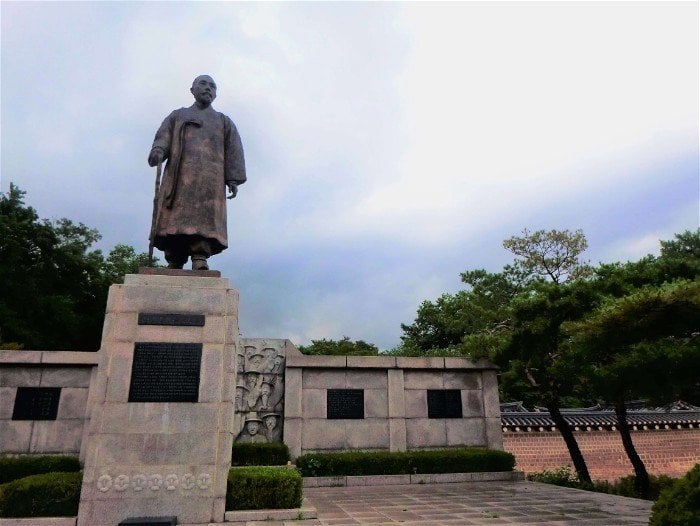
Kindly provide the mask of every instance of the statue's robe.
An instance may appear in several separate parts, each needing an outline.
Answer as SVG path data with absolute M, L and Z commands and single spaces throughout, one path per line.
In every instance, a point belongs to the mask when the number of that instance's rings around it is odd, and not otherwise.
M 160 250 L 167 250 L 178 237 L 190 236 L 207 240 L 211 248 L 211 254 L 216 254 L 227 248 L 226 183 L 233 182 L 239 185 L 246 181 L 244 157 L 241 140 L 235 125 L 229 117 L 216 111 L 210 106 L 201 110 L 194 105 L 173 111 L 163 122 L 156 134 L 152 149 L 160 149 L 167 161 L 158 197 L 158 210 L 153 245 Z

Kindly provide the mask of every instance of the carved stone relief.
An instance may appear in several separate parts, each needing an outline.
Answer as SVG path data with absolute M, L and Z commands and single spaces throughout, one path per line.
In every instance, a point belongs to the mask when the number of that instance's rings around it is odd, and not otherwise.
M 284 410 L 284 376 L 285 350 L 283 340 L 268 340 L 244 339 L 237 355 L 237 379 L 235 405 L 234 424 L 237 435 L 236 442 L 260 443 L 265 442 L 281 442 Z

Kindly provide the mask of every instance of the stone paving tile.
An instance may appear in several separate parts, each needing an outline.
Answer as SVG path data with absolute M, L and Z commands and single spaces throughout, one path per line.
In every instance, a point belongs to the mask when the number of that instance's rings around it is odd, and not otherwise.
M 499 482 L 459 483 L 366 487 L 305 488 L 305 497 L 318 511 L 318 524 L 325 526 L 346 526 L 362 524 L 377 526 L 401 524 L 405 526 L 505 525 L 580 526 L 647 526 L 651 502 L 522 481 L 516 482 Z M 298 522 L 299 526 L 310 526 L 308 522 Z

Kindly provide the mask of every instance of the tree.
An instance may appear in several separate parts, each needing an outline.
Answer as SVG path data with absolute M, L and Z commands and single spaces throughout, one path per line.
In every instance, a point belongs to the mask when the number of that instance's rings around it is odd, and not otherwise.
M 325 339 L 317 340 L 312 340 L 311 345 L 298 347 L 303 354 L 310 355 L 329 355 L 352 356 L 377 356 L 380 350 L 374 345 L 361 340 L 351 341 L 349 337 L 345 336 L 340 340 L 329 340 Z
M 561 413 L 563 397 L 570 392 L 568 376 L 576 373 L 575 369 L 568 368 L 562 358 L 565 352 L 566 339 L 561 330 L 562 323 L 580 317 L 590 309 L 594 298 L 583 279 L 591 275 L 590 267 L 580 259 L 580 255 L 587 247 L 587 241 L 582 231 L 556 230 L 531 232 L 524 228 L 522 236 L 514 236 L 504 241 L 503 246 L 518 257 L 513 266 L 535 284 L 531 293 L 516 298 L 513 305 L 513 328 L 508 345 L 503 348 L 501 356 L 497 363 L 507 362 L 513 371 L 521 371 L 540 400 L 547 408 L 564 440 L 580 480 L 592 482 L 584 459 L 571 428 Z
M 577 319 L 591 310 L 595 297 L 586 282 L 561 285 L 554 283 L 541 283 L 532 294 L 515 299 L 513 311 L 514 325 L 510 341 L 497 358 L 497 364 L 511 364 L 511 369 L 524 375 L 538 401 L 546 407 L 565 443 L 580 480 L 592 482 L 584 459 L 571 428 L 560 411 L 566 396 L 572 394 L 572 380 L 579 372 L 577 368 L 564 359 L 567 351 L 567 337 L 562 330 L 562 323 Z
M 434 302 L 424 301 L 418 309 L 417 316 L 412 325 L 402 324 L 402 347 L 396 354 L 428 355 L 433 354 L 447 354 L 476 357 L 494 355 L 496 349 L 500 347 L 510 328 L 510 303 L 516 295 L 528 289 L 532 283 L 525 274 L 512 266 L 506 266 L 501 273 L 490 273 L 482 269 L 462 272 L 461 279 L 469 288 L 453 294 L 444 294 Z
M 641 496 L 649 496 L 649 477 L 645 467 L 634 446 L 628 425 L 625 402 L 628 398 L 643 396 L 660 401 L 667 401 L 679 395 L 685 385 L 698 385 L 697 373 L 700 369 L 700 281 L 680 280 L 658 286 L 648 286 L 621 298 L 610 298 L 583 320 L 567 324 L 565 330 L 573 339 L 572 351 L 568 357 L 571 363 L 586 367 L 585 377 L 599 395 L 611 401 L 615 409 L 618 429 L 627 455 L 635 471 L 635 487 Z
M 522 259 L 515 261 L 515 266 L 532 279 L 538 279 L 559 284 L 566 283 L 590 275 L 590 267 L 578 257 L 587 249 L 587 241 L 581 229 L 574 232 L 567 230 L 539 230 L 534 232 L 524 229 L 521 236 L 514 236 L 504 241 L 502 246 Z
M 110 284 L 119 280 L 123 272 L 134 272 L 147 256 L 136 254 L 133 248 L 119 245 L 111 251 L 106 262 L 100 250 L 92 250 L 92 246 L 101 238 L 98 231 L 80 223 L 76 224 L 66 218 L 54 222 L 40 220 L 34 208 L 24 205 L 24 192 L 11 183 L 9 192 L 0 194 L 0 324 L 0 340 L 14 346 L 32 349 L 73 350 L 98 350 L 101 335 L 107 292 Z

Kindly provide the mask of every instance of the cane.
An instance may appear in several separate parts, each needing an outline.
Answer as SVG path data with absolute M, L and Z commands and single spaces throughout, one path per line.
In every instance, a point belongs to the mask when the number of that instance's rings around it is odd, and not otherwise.
M 155 193 L 153 203 L 152 224 L 149 239 L 149 249 L 148 254 L 150 267 L 154 267 L 153 251 L 159 213 L 158 201 L 162 170 L 162 163 L 160 160 L 157 164 L 157 169 L 155 185 Z

